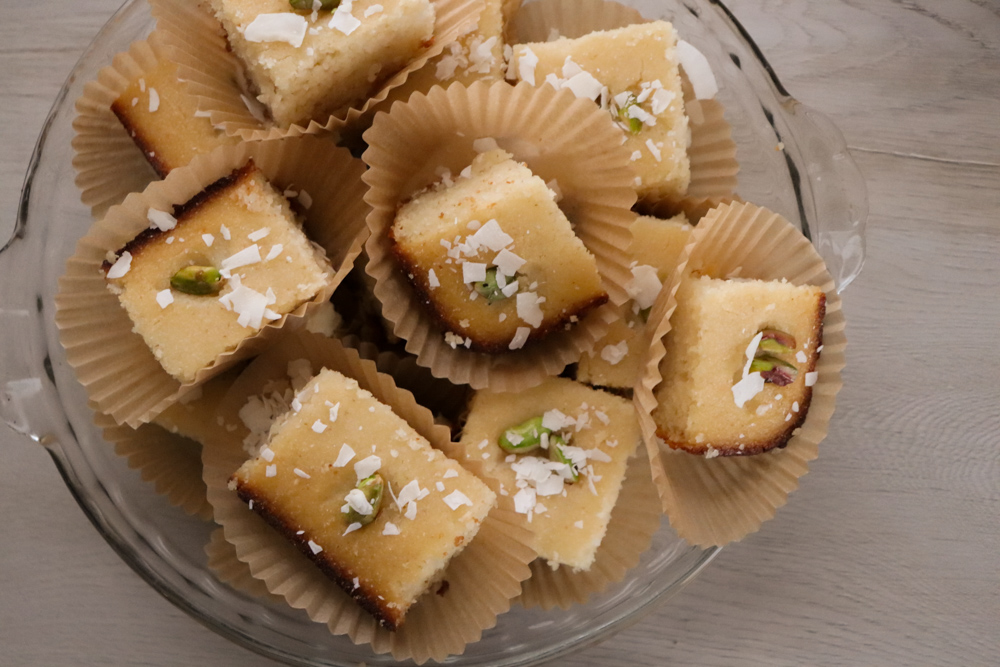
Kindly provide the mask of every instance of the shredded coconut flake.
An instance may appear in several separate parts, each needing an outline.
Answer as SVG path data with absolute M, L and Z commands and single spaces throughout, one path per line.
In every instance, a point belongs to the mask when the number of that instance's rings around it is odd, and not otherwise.
M 526 327 L 518 327 L 508 347 L 511 350 L 521 349 L 527 341 L 530 335 L 530 328 Z
M 615 345 L 608 345 L 603 348 L 601 352 L 601 358 L 611 365 L 616 365 L 622 361 L 628 354 L 628 342 L 624 340 Z
M 471 507 L 473 503 L 465 494 L 458 490 L 456 490 L 443 498 L 444 502 L 453 510 L 457 510 L 461 506 L 466 505 Z
M 443 479 L 447 479 L 451 478 L 458 477 L 458 473 L 457 470 L 453 469 L 449 469 L 443 474 Z
M 378 13 L 382 12 L 384 8 L 381 4 L 375 4 L 370 6 L 366 9 L 364 13 L 364 17 L 367 18 Z
M 344 467 L 355 457 L 356 453 L 347 443 L 343 444 L 336 460 L 333 465 L 336 468 L 340 468 Z
M 313 554 L 317 554 L 323 551 L 323 548 L 317 543 L 310 539 L 308 541 L 308 545 Z
M 518 316 L 524 321 L 533 327 L 537 328 L 543 323 L 544 315 L 540 307 L 541 300 L 535 292 L 523 292 L 516 295 L 516 308 Z
M 393 523 L 391 522 L 386 522 L 383 529 L 382 535 L 391 536 L 399 535 L 400 531 L 398 527 Z
M 428 283 L 431 289 L 436 288 L 440 286 L 440 282 L 436 275 L 435 271 L 431 268 L 428 273 Z
M 124 251 L 107 272 L 107 278 L 112 279 L 121 278 L 129 272 L 131 266 L 132 256 L 130 252 Z
M 164 309 L 175 301 L 170 289 L 166 289 L 161 291 L 156 294 L 156 300 L 161 309 Z
M 150 227 L 158 229 L 161 231 L 169 231 L 175 228 L 177 221 L 174 216 L 164 211 L 151 208 L 147 212 L 147 218 L 150 223 Z
M 468 283 L 485 281 L 486 277 L 486 272 L 487 266 L 485 263 L 465 262 L 463 264 L 463 282 Z
M 244 37 L 251 42 L 285 42 L 296 48 L 301 46 L 308 27 L 308 23 L 305 17 L 289 12 L 260 14 L 244 29 Z
M 529 48 L 525 47 L 522 51 L 518 59 L 518 75 L 520 79 L 525 81 L 534 87 L 535 84 L 535 69 L 539 61 L 537 55 Z
M 818 372 L 807 372 L 805 375 L 805 387 L 811 387 L 815 385 L 818 379 Z
M 321 421 L 322 420 L 317 419 L 312 425 L 312 429 L 315 433 L 320 434 L 327 430 L 328 426 Z
M 343 2 L 336 8 L 328 25 L 329 28 L 336 29 L 346 35 L 350 35 L 361 25 L 361 21 L 356 18 L 351 14 L 352 6 L 352 2 Z
M 149 89 L 149 113 L 155 113 L 158 109 L 160 105 L 160 98 L 157 91 L 151 87 Z
M 354 464 L 354 468 L 359 481 L 370 476 L 379 470 L 382 464 L 381 458 L 375 455 L 371 455 Z

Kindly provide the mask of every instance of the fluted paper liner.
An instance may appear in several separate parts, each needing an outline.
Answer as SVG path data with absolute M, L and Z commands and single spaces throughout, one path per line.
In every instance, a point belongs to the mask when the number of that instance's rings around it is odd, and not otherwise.
M 80 240 L 60 280 L 56 303 L 56 321 L 68 361 L 99 411 L 109 414 L 117 422 L 136 427 L 152 418 L 193 388 L 233 364 L 261 351 L 286 323 L 300 324 L 314 308 L 325 302 L 350 269 L 360 250 L 367 231 L 363 224 L 367 208 L 363 200 L 362 164 L 325 138 L 303 137 L 296 139 L 221 147 L 208 155 L 197 157 L 186 167 L 173 170 L 166 179 L 152 183 L 141 193 L 130 194 L 120 206 L 115 206 Z M 101 267 L 109 251 L 116 251 L 149 226 L 147 209 L 171 210 L 172 205 L 185 203 L 205 187 L 246 163 L 250 157 L 279 189 L 293 186 L 312 195 L 312 205 L 305 214 L 304 229 L 310 238 L 325 249 L 332 266 L 328 287 L 286 316 L 265 325 L 257 335 L 243 341 L 235 350 L 220 356 L 213 365 L 199 372 L 194 382 L 184 385 L 165 372 L 140 335 L 133 332 L 131 319 L 108 288 Z
M 199 444 L 187 438 L 172 433 L 154 424 L 143 424 L 136 429 L 118 424 L 108 415 L 96 411 L 94 419 L 95 425 L 102 430 L 104 440 L 113 446 L 116 454 L 125 458 L 130 468 L 138 471 L 143 480 L 153 485 L 157 494 L 164 496 L 167 502 L 188 514 L 207 520 L 212 520 L 212 509 L 206 498 L 206 488 L 202 478 L 201 448 Z
M 221 581 L 236 590 L 257 598 L 265 598 L 277 602 L 283 602 L 283 599 L 270 593 L 263 581 L 257 579 L 252 576 L 248 566 L 237 558 L 235 546 L 225 540 L 223 528 L 219 527 L 211 532 L 209 543 L 205 547 L 205 553 L 208 559 L 207 565 L 210 571 Z
M 623 580 L 629 570 L 637 565 L 641 556 L 650 546 L 653 534 L 658 530 L 662 516 L 657 487 L 652 483 L 649 461 L 644 451 L 640 450 L 630 460 L 619 496 L 610 518 L 607 531 L 597 551 L 593 565 L 586 571 L 577 571 L 564 566 L 554 570 L 542 559 L 537 559 L 531 563 L 532 575 L 525 583 L 518 601 L 526 608 L 538 607 L 547 610 L 557 607 L 567 609 L 574 604 L 583 604 L 592 596 Z
M 110 107 L 133 80 L 156 68 L 162 60 L 168 57 L 168 49 L 163 43 L 161 34 L 154 32 L 148 39 L 133 43 L 127 52 L 117 54 L 109 65 L 99 71 L 95 80 L 87 83 L 75 105 L 77 115 L 73 122 L 74 135 L 72 146 L 74 151 L 73 166 L 77 173 L 76 182 L 81 191 L 81 201 L 90 208 L 94 219 L 102 217 L 110 207 L 121 203 L 129 193 L 142 191 L 149 183 L 160 179 Z
M 751 204 L 724 205 L 709 213 L 696 227 L 672 280 L 661 292 L 649 318 L 650 346 L 635 388 L 635 400 L 645 443 L 652 463 L 653 478 L 660 493 L 663 508 L 678 536 L 700 547 L 721 546 L 754 532 L 782 506 L 818 454 L 818 444 L 826 435 L 840 388 L 846 342 L 844 317 L 834 283 L 816 249 L 793 224 L 777 214 Z M 786 279 L 789 283 L 818 285 L 827 295 L 822 348 L 816 367 L 818 374 L 806 420 L 784 448 L 753 456 L 718 457 L 710 459 L 669 448 L 658 439 L 652 413 L 656 406 L 654 390 L 662 379 L 658 367 L 665 353 L 663 338 L 671 329 L 670 317 L 676 306 L 676 294 L 682 275 L 692 270 L 714 278 L 738 277 L 768 280 Z
M 253 576 L 263 581 L 270 592 L 283 597 L 292 607 L 304 609 L 313 621 L 326 624 L 334 635 L 346 635 L 356 644 L 370 644 L 376 653 L 391 653 L 396 660 L 411 659 L 420 664 L 463 652 L 466 645 L 479 639 L 482 631 L 495 625 L 497 615 L 508 610 L 522 583 L 530 574 L 528 564 L 534 557 L 530 536 L 509 513 L 496 508 L 484 520 L 476 537 L 449 564 L 446 577 L 449 584 L 447 595 L 426 594 L 408 611 L 404 625 L 394 633 L 381 627 L 317 567 L 248 508 L 228 486 L 229 477 L 248 457 L 240 441 L 245 430 L 241 425 L 232 441 L 204 450 L 205 480 L 217 522 L 224 527 L 226 540 L 235 545 L 238 559 L 248 565 Z M 308 358 L 315 373 L 323 366 L 352 377 L 438 448 L 449 440 L 449 429 L 434 424 L 430 411 L 418 405 L 410 392 L 398 389 L 390 376 L 377 371 L 374 361 L 360 358 L 357 352 L 331 339 L 295 331 L 251 364 L 235 384 L 219 410 L 226 419 L 237 420 L 236 414 L 248 396 L 260 391 L 269 380 L 285 377 L 288 361 Z
M 241 97 L 248 94 L 239 84 L 245 78 L 239 60 L 229 49 L 224 30 L 205 4 L 188 0 L 149 0 L 159 30 L 164 32 L 165 42 L 176 49 L 174 53 L 179 66 L 179 76 L 187 83 L 189 92 L 199 98 L 198 109 L 210 114 L 211 122 L 229 135 L 254 141 L 339 131 L 362 116 L 369 108 L 385 99 L 389 91 L 401 85 L 410 73 L 419 69 L 477 22 L 482 8 L 482 0 L 431 0 L 435 11 L 434 37 L 431 42 L 414 60 L 383 84 L 373 95 L 358 106 L 344 109 L 322 121 L 312 120 L 305 126 L 294 124 L 284 128 L 262 122 L 252 114 Z
M 365 200 L 373 207 L 367 221 L 371 234 L 365 248 L 370 260 L 365 271 L 376 280 L 374 292 L 395 335 L 406 341 L 406 349 L 436 376 L 479 389 L 514 391 L 536 385 L 580 358 L 606 333 L 608 323 L 617 317 L 616 306 L 627 299 L 625 286 L 631 278 L 626 252 L 630 239 L 631 207 L 635 200 L 634 182 L 627 151 L 621 146 L 621 132 L 605 111 L 563 89 L 477 82 L 468 87 L 458 84 L 412 95 L 406 104 L 394 104 L 389 114 L 379 114 L 364 137 L 369 146 L 363 157 L 370 168 L 363 179 L 371 186 Z M 556 178 L 564 198 L 558 203 L 595 259 L 611 303 L 592 310 L 568 331 L 557 331 L 516 351 L 492 355 L 449 346 L 444 340 L 444 332 L 418 298 L 393 256 L 388 233 L 400 203 L 438 178 L 434 170 L 442 166 L 457 174 L 476 157 L 471 144 L 481 137 L 490 137 L 547 182 Z
M 688 116 L 691 140 L 688 150 L 691 172 L 691 180 L 686 197 L 695 201 L 730 197 L 735 190 L 739 167 L 730 125 L 725 119 L 723 105 L 716 99 L 695 99 L 692 86 L 681 67 L 681 74 L 685 111 Z M 554 29 L 562 37 L 577 38 L 594 31 L 611 30 L 649 21 L 634 8 L 608 0 L 541 0 L 523 6 L 515 17 L 513 31 L 516 43 L 546 42 Z M 667 219 L 680 211 L 681 203 L 645 199 L 639 202 L 642 212 Z

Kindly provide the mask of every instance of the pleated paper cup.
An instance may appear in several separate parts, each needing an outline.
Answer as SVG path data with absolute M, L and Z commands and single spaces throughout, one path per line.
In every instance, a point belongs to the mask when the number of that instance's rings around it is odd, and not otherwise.
M 337 132 L 358 119 L 372 106 L 385 99 L 389 91 L 403 84 L 411 72 L 417 70 L 475 24 L 482 9 L 482 0 L 431 0 L 435 11 L 434 36 L 430 43 L 405 67 L 381 85 L 370 98 L 354 106 L 342 109 L 325 119 L 311 121 L 306 125 L 294 124 L 287 127 L 280 127 L 266 121 L 257 109 L 251 111 L 247 101 L 253 97 L 248 88 L 242 65 L 229 49 L 224 31 L 205 3 L 182 0 L 150 0 L 153 15 L 157 20 L 157 28 L 164 32 L 166 43 L 175 48 L 180 77 L 187 82 L 188 90 L 199 99 L 199 110 L 208 113 L 213 125 L 222 129 L 229 135 L 252 141 Z
M 212 519 L 212 509 L 206 498 L 206 487 L 202 478 L 201 446 L 197 442 L 172 433 L 154 424 L 144 424 L 135 429 L 128 426 L 118 425 L 112 417 L 95 411 L 94 423 L 102 431 L 105 441 L 113 446 L 116 454 L 125 458 L 129 467 L 139 472 L 143 480 L 153 485 L 155 492 L 165 498 L 170 505 L 177 507 L 186 513 L 208 521 Z
M 72 145 L 74 152 L 73 165 L 77 173 L 76 182 L 81 191 L 81 201 L 89 207 L 95 219 L 102 217 L 110 207 L 121 203 L 129 193 L 142 191 L 150 182 L 159 178 L 111 108 L 132 81 L 157 67 L 167 54 L 160 34 L 154 32 L 148 39 L 133 43 L 127 52 L 116 55 L 111 64 L 99 71 L 96 80 L 87 83 L 75 105 L 77 115 L 73 122 L 74 134 Z
M 235 547 L 225 540 L 223 528 L 218 527 L 211 533 L 209 542 L 205 547 L 205 553 L 208 559 L 207 565 L 209 569 L 219 580 L 236 590 L 256 598 L 268 599 L 274 602 L 284 602 L 281 598 L 270 593 L 263 581 L 254 578 L 251 574 L 248 566 L 237 558 Z
M 826 436 L 840 388 L 846 342 L 841 302 L 832 279 L 816 249 L 793 224 L 777 214 L 751 204 L 724 205 L 709 213 L 696 227 L 671 282 L 661 292 L 649 318 L 650 344 L 634 394 L 643 436 L 652 465 L 653 479 L 660 493 L 663 508 L 677 534 L 697 547 L 721 546 L 755 532 L 783 506 L 818 453 L 818 444 Z M 784 280 L 797 285 L 816 285 L 826 293 L 826 314 L 823 326 L 823 347 L 816 366 L 818 375 L 805 421 L 783 448 L 757 455 L 710 458 L 671 449 L 658 438 L 652 414 L 657 404 L 654 392 L 662 378 L 658 367 L 665 354 L 663 339 L 671 330 L 670 318 L 676 306 L 676 293 L 683 276 L 694 272 L 716 278 L 739 277 L 766 280 Z
M 370 168 L 364 177 L 370 188 L 366 199 L 373 209 L 367 220 L 371 235 L 365 247 L 370 260 L 365 271 L 377 281 L 374 290 L 385 319 L 392 323 L 394 334 L 406 341 L 406 350 L 436 376 L 480 390 L 511 391 L 534 386 L 577 360 L 601 338 L 627 296 L 625 286 L 631 278 L 626 251 L 630 238 L 629 226 L 635 216 L 629 211 L 636 198 L 628 154 L 621 144 L 621 133 L 608 114 L 588 100 L 577 99 L 571 92 L 529 86 L 477 82 L 468 87 L 458 84 L 411 96 L 407 104 L 395 104 L 389 114 L 379 114 L 364 137 L 369 146 L 363 157 Z M 516 351 L 490 354 L 449 346 L 435 317 L 423 305 L 395 259 L 388 233 L 400 204 L 439 178 L 435 172 L 443 167 L 456 174 L 471 163 L 476 154 L 472 145 L 478 138 L 491 138 L 545 181 L 557 180 L 563 196 L 559 203 L 580 238 L 595 257 L 604 287 L 612 302 L 591 311 L 569 330 L 557 331 Z
M 340 340 L 344 345 L 355 349 L 362 358 L 374 361 L 379 372 L 391 376 L 396 386 L 412 393 L 419 404 L 431 411 L 436 423 L 441 424 L 443 419 L 448 424 L 455 424 L 463 414 L 470 395 L 470 390 L 467 386 L 453 384 L 447 380 L 434 377 L 429 370 L 417 364 L 413 356 L 390 350 L 380 350 L 375 344 L 350 335 Z
M 391 653 L 396 660 L 411 659 L 419 664 L 462 653 L 466 645 L 479 639 L 483 630 L 494 626 L 498 615 L 506 611 L 530 572 L 528 564 L 535 556 L 529 545 L 531 537 L 508 512 L 495 508 L 483 522 L 476 537 L 449 564 L 446 574 L 448 595 L 426 594 L 408 611 L 404 625 L 394 633 L 383 628 L 290 543 L 250 510 L 227 485 L 230 477 L 248 457 L 241 443 L 246 430 L 241 423 L 230 441 L 204 450 L 204 477 L 217 522 L 223 527 L 226 540 L 235 546 L 237 556 L 271 593 L 283 597 L 290 606 L 305 610 L 312 620 L 326 625 L 334 635 L 346 635 L 356 644 L 370 644 L 376 653 Z M 248 397 L 268 386 L 272 390 L 287 380 L 288 362 L 307 358 L 315 373 L 325 366 L 353 378 L 439 449 L 451 437 L 447 428 L 435 424 L 430 411 L 418 405 L 410 392 L 397 388 L 391 377 L 378 371 L 374 362 L 360 357 L 358 353 L 334 340 L 296 331 L 252 363 L 234 385 L 219 409 L 225 420 L 238 421 L 237 413 Z
M 692 178 L 685 198 L 695 201 L 731 197 L 736 187 L 739 168 L 731 127 L 725 119 L 723 105 L 716 99 L 696 99 L 691 85 L 682 67 L 681 74 L 685 111 L 689 119 L 691 141 L 688 151 Z M 649 21 L 634 8 L 607 0 L 541 0 L 523 6 L 517 14 L 513 26 L 515 43 L 546 42 L 554 35 L 574 39 L 595 31 L 611 30 Z M 637 206 L 645 214 L 668 218 L 683 210 L 682 200 L 670 201 L 643 198 Z
M 623 580 L 628 572 L 638 564 L 641 556 L 650 546 L 653 534 L 658 530 L 662 516 L 657 487 L 652 483 L 649 461 L 644 451 L 639 451 L 630 461 L 617 502 L 612 512 L 607 531 L 597 551 L 593 565 L 586 571 L 576 571 L 565 566 L 554 570 L 543 560 L 537 559 L 531 563 L 531 577 L 525 582 L 518 603 L 527 608 L 538 607 L 547 610 L 559 607 L 565 610 L 575 604 L 584 604 L 592 596 Z
M 173 170 L 166 179 L 152 183 L 141 193 L 130 194 L 122 205 L 114 207 L 80 241 L 60 280 L 56 303 L 56 321 L 68 360 L 96 407 L 119 422 L 135 427 L 147 421 L 206 380 L 262 350 L 286 324 L 297 326 L 313 311 L 328 300 L 360 252 L 367 231 L 363 223 L 367 209 L 363 199 L 362 164 L 325 138 L 305 137 L 296 139 L 221 147 L 208 155 L 196 157 L 189 166 Z M 198 373 L 194 382 L 183 385 L 164 371 L 140 335 L 133 332 L 131 321 L 115 295 L 109 292 L 101 266 L 107 257 L 149 227 L 148 209 L 168 210 L 186 202 L 209 185 L 252 159 L 277 188 L 309 193 L 311 204 L 304 216 L 304 232 L 316 243 L 317 258 L 330 265 L 328 286 L 291 313 L 265 325 L 258 334 L 243 341 L 236 349 L 217 358 L 214 364 Z

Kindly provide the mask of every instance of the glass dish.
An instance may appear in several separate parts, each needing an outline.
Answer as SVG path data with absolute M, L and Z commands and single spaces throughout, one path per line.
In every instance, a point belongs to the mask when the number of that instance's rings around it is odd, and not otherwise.
M 80 202 L 71 162 L 73 104 L 87 81 L 133 41 L 147 36 L 153 24 L 145 1 L 129 0 L 108 22 L 78 62 L 56 100 L 40 136 L 25 181 L 14 237 L 0 249 L 0 276 L 19 276 L 0 285 L 0 322 L 7 339 L 0 352 L 0 415 L 10 427 L 45 446 L 80 506 L 106 540 L 129 565 L 167 599 L 216 632 L 254 651 L 293 665 L 387 665 L 395 662 L 311 622 L 304 613 L 243 595 L 218 582 L 207 568 L 204 549 L 213 526 L 170 506 L 105 444 L 94 425 L 85 394 L 66 362 L 53 319 L 53 297 L 66 260 L 91 223 L 90 211 Z M 751 39 L 725 6 L 716 0 L 630 0 L 645 17 L 673 20 L 683 38 L 699 47 L 713 65 L 741 164 L 738 192 L 745 199 L 768 207 L 797 222 L 823 255 L 840 291 L 860 272 L 864 255 L 865 186 L 838 130 L 825 117 L 790 98 Z M 651 548 L 624 582 L 570 610 L 546 612 L 516 607 L 462 655 L 450 658 L 445 665 L 535 665 L 582 648 L 638 620 L 643 613 L 672 596 L 712 560 L 717 550 L 701 550 L 681 542 L 664 520 Z

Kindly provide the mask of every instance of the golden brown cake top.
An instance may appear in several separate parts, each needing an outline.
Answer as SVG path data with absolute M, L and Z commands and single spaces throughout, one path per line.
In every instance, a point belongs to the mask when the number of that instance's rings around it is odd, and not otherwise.
M 290 410 L 272 427 L 269 439 L 257 455 L 238 470 L 231 483 L 245 501 L 389 629 L 401 625 L 407 608 L 442 576 L 449 560 L 473 538 L 480 524 L 495 503 L 495 495 L 473 475 L 435 449 L 409 425 L 350 378 L 326 368 L 297 395 Z M 380 511 L 369 507 L 364 519 L 352 514 L 360 481 L 379 474 L 384 484 Z

